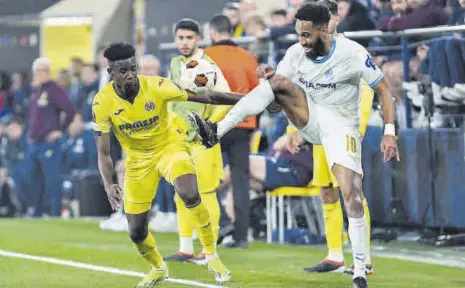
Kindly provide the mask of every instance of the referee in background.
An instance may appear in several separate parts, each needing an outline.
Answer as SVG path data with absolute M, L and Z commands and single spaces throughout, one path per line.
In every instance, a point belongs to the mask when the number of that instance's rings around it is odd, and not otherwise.
M 256 116 L 251 116 L 229 132 L 220 140 L 222 151 L 226 153 L 230 164 L 232 188 L 234 201 L 235 227 L 233 235 L 234 241 L 225 245 L 228 248 L 247 248 L 249 244 L 247 240 L 250 216 L 249 197 L 249 181 L 250 177 L 249 166 L 249 161 L 250 147 L 249 142 L 251 133 L 257 128 L 257 120 Z M 257 59 L 249 52 L 239 47 L 232 40 L 232 26 L 227 16 L 223 15 L 215 15 L 209 23 L 210 35 L 214 46 L 204 49 L 204 53 L 210 57 L 218 66 L 223 73 L 230 87 L 231 91 L 246 94 L 256 87 L 260 83 L 255 73 L 259 65 Z

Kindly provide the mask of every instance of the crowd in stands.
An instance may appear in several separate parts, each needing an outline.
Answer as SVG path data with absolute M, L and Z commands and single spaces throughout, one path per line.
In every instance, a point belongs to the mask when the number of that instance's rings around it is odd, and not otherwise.
M 68 199 L 76 199 L 76 176 L 85 173 L 97 173 L 96 149 L 92 131 L 92 101 L 97 92 L 110 80 L 106 71 L 107 63 L 100 48 L 98 52 L 97 63 L 85 63 L 78 57 L 71 59 L 67 69 L 63 69 L 52 75 L 52 63 L 46 58 L 38 58 L 31 67 L 24 67 L 26 72 L 0 73 L 0 201 L 7 195 L 11 195 L 7 213 L 0 209 L 0 215 L 39 217 L 44 215 L 59 216 L 63 214 L 62 204 Z M 382 69 L 398 104 L 398 110 L 403 111 L 404 89 L 408 89 L 408 97 L 413 98 L 417 127 L 424 127 L 424 116 L 423 98 L 416 84 L 422 74 L 431 76 L 435 105 L 462 105 L 465 98 L 465 41 L 461 32 L 457 34 L 434 38 L 420 37 L 408 39 L 412 43 L 421 43 L 411 49 L 410 74 L 410 83 L 403 82 L 403 69 L 399 38 L 382 38 L 356 40 L 362 45 L 374 51 L 375 60 Z M 339 32 L 368 30 L 397 31 L 406 29 L 465 24 L 465 0 L 338 0 L 338 10 L 340 21 L 338 28 Z M 305 186 L 311 180 L 312 162 L 311 146 L 295 155 L 290 154 L 284 145 L 287 120 L 282 113 L 272 114 L 265 112 L 260 116 L 258 129 L 263 137 L 261 155 L 250 155 L 251 189 L 259 192 L 282 186 Z M 259 13 L 255 4 L 249 1 L 228 3 L 223 10 L 234 28 L 232 32 L 234 37 L 254 36 L 258 39 L 246 46 L 260 63 L 269 63 L 267 39 L 276 40 L 283 36 L 295 33 L 294 14 L 304 0 L 291 0 L 288 8 L 276 9 L 265 15 Z M 152 228 L 158 231 L 176 231 L 175 206 L 173 200 L 174 190 L 164 182 L 159 188 L 156 201 L 157 214 L 151 224 Z M 145 55 L 139 59 L 139 73 L 146 75 L 160 75 L 164 69 L 153 55 Z M 115 164 L 116 178 L 122 183 L 124 167 L 121 150 L 114 137 L 111 152 Z M 127 230 L 123 214 L 117 213 L 101 225 L 102 229 Z M 274 45 L 275 53 L 274 65 L 278 62 L 292 42 L 278 41 Z M 228 162 L 225 156 L 225 178 L 222 187 L 226 192 L 230 180 Z M 436 113 L 435 127 L 448 126 L 441 113 Z M 275 170 L 267 169 L 266 163 L 274 163 Z M 204 38 L 208 40 L 208 29 L 204 26 Z M 231 209 L 226 209 L 226 214 L 233 218 Z M 396 46 L 388 51 L 378 48 Z

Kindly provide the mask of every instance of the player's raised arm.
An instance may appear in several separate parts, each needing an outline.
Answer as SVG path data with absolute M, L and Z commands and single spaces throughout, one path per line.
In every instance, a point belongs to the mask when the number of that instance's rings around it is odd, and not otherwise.
M 187 101 L 203 103 L 207 104 L 220 105 L 234 105 L 245 95 L 240 93 L 228 92 L 210 91 L 200 94 L 196 94 L 190 91 L 187 91 L 188 95 Z

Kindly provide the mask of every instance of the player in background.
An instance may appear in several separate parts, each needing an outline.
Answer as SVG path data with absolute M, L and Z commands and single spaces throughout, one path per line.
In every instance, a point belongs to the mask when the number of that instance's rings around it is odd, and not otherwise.
M 335 38 L 329 31 L 330 12 L 325 4 L 311 2 L 302 6 L 296 13 L 296 30 L 300 41 L 288 49 L 276 72 L 269 66 L 263 67 L 265 78 L 269 80 L 263 82 L 239 101 L 219 123 L 204 121 L 197 115 L 192 113 L 191 117 L 204 144 L 208 147 L 215 145 L 221 137 L 246 117 L 260 113 L 273 101 L 281 105 L 292 126 L 296 128 L 306 141 L 316 144 L 323 145 L 328 162 L 342 192 L 349 223 L 348 231 L 352 246 L 354 266 L 353 287 L 362 288 L 368 287 L 365 270 L 367 253 L 366 248 L 367 222 L 364 214 L 362 189 L 361 136 L 359 130 L 360 80 L 364 79 L 378 94 L 384 109 L 385 129 L 381 147 L 386 162 L 396 158 L 400 162 L 395 136 L 394 119 L 394 103 L 391 94 L 380 70 L 373 62 L 368 52 L 359 44 L 344 37 Z M 203 96 L 215 104 L 230 104 L 230 98 L 236 98 L 238 93 L 222 93 L 210 91 Z
M 328 255 L 323 261 L 312 267 L 305 268 L 304 271 L 322 273 L 328 272 L 345 273 L 351 273 L 353 268 L 347 270 L 344 264 L 343 245 L 343 214 L 341 204 L 339 197 L 339 186 L 328 164 L 323 146 L 314 144 L 313 149 L 314 169 L 313 184 L 320 188 L 320 196 L 323 207 L 323 213 L 325 221 L 325 232 L 327 241 Z M 374 92 L 366 82 L 362 80 L 360 92 L 361 93 L 360 112 L 360 133 L 364 135 L 372 107 Z M 328 27 L 328 32 L 336 37 L 344 37 L 336 31 L 339 20 L 337 13 L 337 2 L 334 0 L 320 0 L 319 2 L 326 4 L 328 6 L 331 16 Z M 366 198 L 362 195 L 363 199 L 362 201 L 367 224 L 367 243 L 366 266 L 367 274 L 373 274 L 370 249 L 371 228 L 370 230 L 370 214 Z M 288 128 L 288 138 L 287 149 L 293 153 L 297 153 L 299 149 L 297 130 L 290 126 Z
M 155 240 L 148 230 L 149 213 L 152 201 L 155 196 L 159 179 L 163 177 L 172 184 L 185 205 L 196 228 L 198 236 L 205 250 L 208 267 L 218 282 L 228 281 L 231 275 L 219 258 L 216 250 L 215 239 L 209 213 L 201 199 L 198 191 L 195 167 L 190 154 L 190 148 L 181 131 L 170 125 L 170 118 L 167 105 L 169 101 L 203 101 L 199 96 L 190 95 L 178 85 L 168 79 L 155 76 L 151 77 L 138 75 L 134 47 L 124 43 L 113 43 L 105 49 L 104 55 L 109 61 L 108 72 L 114 80 L 102 88 L 94 99 L 92 108 L 98 153 L 98 165 L 111 206 L 115 210 L 120 209 L 123 200 L 129 228 L 129 236 L 139 254 L 151 265 L 151 270 L 138 285 L 144 287 L 152 287 L 157 283 L 168 277 L 168 268 L 156 246 Z M 113 181 L 113 164 L 110 154 L 110 130 L 112 128 L 126 155 L 123 189 Z
M 220 209 L 216 192 L 223 174 L 222 156 L 220 144 L 215 145 L 212 149 L 206 149 L 197 139 L 195 130 L 188 119 L 188 113 L 193 112 L 203 116 L 202 118 L 215 122 L 223 118 L 229 110 L 230 106 L 215 107 L 209 104 L 189 102 L 178 102 L 169 102 L 169 109 L 180 116 L 186 121 L 188 136 L 188 140 L 191 144 L 191 154 L 196 168 L 198 187 L 202 201 L 208 210 L 210 214 L 214 237 L 216 243 L 218 236 L 220 217 Z M 182 71 L 190 61 L 199 61 L 202 59 L 210 62 L 216 66 L 212 60 L 198 46 L 200 39 L 200 27 L 198 23 L 191 19 L 182 19 L 176 24 L 174 32 L 175 36 L 175 42 L 181 55 L 171 59 L 169 67 L 169 78 L 173 81 L 179 83 Z M 205 250 L 194 256 L 194 247 L 192 237 L 194 225 L 188 210 L 179 196 L 175 196 L 175 200 L 177 211 L 177 221 L 180 245 L 178 252 L 166 258 L 165 261 L 193 262 L 200 264 L 205 264 Z M 215 88 L 225 92 L 230 92 L 229 86 L 220 69 L 217 69 L 217 82 Z

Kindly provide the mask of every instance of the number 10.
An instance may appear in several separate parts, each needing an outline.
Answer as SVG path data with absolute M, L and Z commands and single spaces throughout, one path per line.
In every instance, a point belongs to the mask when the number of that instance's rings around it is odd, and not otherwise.
M 354 137 L 349 135 L 346 135 L 346 150 L 349 152 L 356 153 L 356 141 Z

